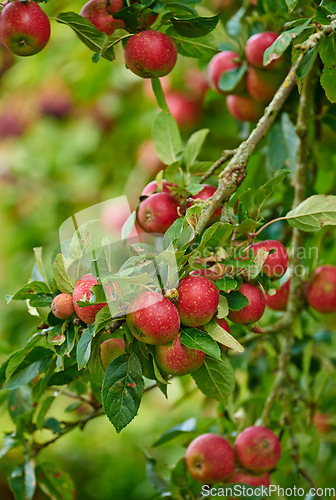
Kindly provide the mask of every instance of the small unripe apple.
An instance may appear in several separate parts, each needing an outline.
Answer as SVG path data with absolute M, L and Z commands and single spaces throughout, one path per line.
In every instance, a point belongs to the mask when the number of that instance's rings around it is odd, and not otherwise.
M 177 49 L 175 44 L 171 38 L 162 32 L 151 30 L 146 30 L 135 34 L 126 43 L 124 52 L 126 64 L 131 71 L 137 75 L 144 78 L 154 78 L 164 76 L 170 72 L 175 65 L 177 58 Z
M 225 94 L 228 92 L 221 90 L 219 85 L 220 83 L 221 76 L 225 73 L 241 66 L 240 58 L 239 54 L 233 51 L 224 51 L 215 55 L 210 61 L 208 67 L 208 76 L 211 87 L 221 93 Z
M 290 279 L 289 279 L 277 290 L 276 291 L 274 295 L 268 295 L 267 293 L 265 297 L 266 301 L 266 305 L 271 309 L 277 311 L 285 311 L 287 308 L 288 299 L 289 295 L 290 283 Z
M 255 66 L 260 68 L 264 67 L 263 63 L 263 59 L 264 53 L 275 41 L 278 37 L 277 33 L 271 32 L 262 32 L 254 35 L 250 37 L 247 41 L 245 48 L 245 52 L 247 61 L 251 64 Z M 268 67 L 273 67 L 279 62 L 278 60 L 268 65 Z
M 251 248 L 256 256 L 258 252 L 261 248 L 267 252 L 274 251 L 268 255 L 262 269 L 265 274 L 270 278 L 280 278 L 284 275 L 287 270 L 288 266 L 288 254 L 286 249 L 283 244 L 278 241 L 274 240 L 266 240 L 252 244 L 249 248 Z
M 212 433 L 208 433 L 199 436 L 190 443 L 186 451 L 185 459 L 188 471 L 195 480 L 205 484 L 211 484 L 223 482 L 229 479 L 233 474 L 235 466 L 235 462 L 234 453 L 230 444 L 224 437 Z
M 189 348 L 182 344 L 180 338 L 180 334 L 170 342 L 166 344 L 157 346 L 155 352 L 155 358 L 158 365 L 164 373 L 175 375 L 183 375 L 191 373 L 199 369 L 205 360 L 206 354 L 199 350 Z
M 312 308 L 321 313 L 332 313 L 336 311 L 336 266 L 332 265 L 324 265 L 315 269 L 315 270 L 311 276 L 306 291 L 307 301 Z
M 158 191 L 158 185 L 156 181 L 156 180 L 151 181 L 150 183 L 146 185 L 141 194 L 141 196 L 149 196 L 158 192 L 163 192 L 170 194 L 171 193 L 171 189 L 169 188 L 177 187 L 176 184 L 170 183 L 164 179 L 162 179 L 162 190 Z
M 138 340 L 149 344 L 156 345 L 166 344 L 175 338 L 178 334 L 180 327 L 180 319 L 177 308 L 166 298 L 159 293 L 152 291 L 147 291 L 139 294 L 128 306 L 126 318 L 127 324 L 131 332 Z
M 121 338 L 112 338 L 106 340 L 100 344 L 100 354 L 102 363 L 105 369 L 106 369 L 109 364 L 115 359 L 121 355 L 125 352 L 125 341 Z
M 78 280 L 74 288 L 73 293 L 73 303 L 74 309 L 78 317 L 85 323 L 89 325 L 93 323 L 97 314 L 107 303 L 95 304 L 89 306 L 81 307 L 80 308 L 76 301 L 89 301 L 91 297 L 91 289 L 93 286 L 98 284 L 97 279 L 90 273 L 89 273 Z
M 232 322 L 240 324 L 248 324 L 253 323 L 259 320 L 262 316 L 264 312 L 266 303 L 264 295 L 260 289 L 256 286 L 248 283 L 243 283 L 239 290 L 249 301 L 249 304 L 237 311 L 230 310 L 228 317 Z
M 33 55 L 41 51 L 47 43 L 50 37 L 50 23 L 48 17 L 35 1 L 27 2 L 23 2 L 20 0 L 15 0 L 5 6 L 1 12 L 0 19 L 0 37 L 3 44 L 13 53 L 22 56 L 28 56 Z
M 170 226 L 179 218 L 178 210 L 180 205 L 178 201 L 171 195 L 165 192 L 162 192 L 151 195 L 140 203 L 137 214 L 137 220 L 140 226 L 145 232 L 152 233 L 165 233 Z
M 51 309 L 54 316 L 60 319 L 67 319 L 73 315 L 74 311 L 72 295 L 65 293 L 61 293 L 54 298 L 51 305 Z
M 203 188 L 200 192 L 195 195 L 190 196 L 191 199 L 198 200 L 207 200 L 212 197 L 215 192 L 216 192 L 217 188 L 211 185 L 205 184 Z M 217 207 L 210 220 L 213 222 L 216 220 L 219 220 L 221 213 L 221 207 Z M 192 202 L 188 202 L 188 206 L 192 206 Z
M 201 117 L 202 109 L 200 103 L 197 101 L 192 99 L 184 94 L 180 92 L 170 92 L 165 96 L 168 107 L 172 115 L 177 123 L 180 127 L 187 127 L 195 125 L 199 121 Z
M 178 286 L 179 300 L 178 298 L 177 306 L 182 323 L 187 326 L 201 326 L 211 321 L 217 309 L 219 302 L 219 294 L 218 290 L 212 281 L 202 276 L 189 276 L 183 277 Z
M 271 71 L 267 70 L 260 69 L 250 66 L 247 72 L 246 81 L 246 87 L 248 92 L 250 96 L 258 102 L 266 103 L 270 102 L 281 85 L 284 79 L 284 75 L 280 72 Z
M 279 439 L 269 428 L 261 426 L 253 426 L 246 429 L 237 436 L 234 446 L 235 455 L 238 461 L 243 468 L 260 475 L 273 469 L 279 461 L 281 453 L 281 447 Z
M 120 29 L 125 27 L 124 21 L 118 19 L 114 19 L 112 15 L 123 8 L 123 0 L 91 0 L 82 7 L 80 14 L 81 16 L 87 19 L 100 31 L 107 34 L 107 35 L 111 35 L 116 29 Z
M 240 121 L 255 122 L 262 116 L 264 108 L 263 108 L 262 104 L 257 102 L 251 98 L 246 96 L 234 95 L 227 95 L 226 102 L 227 108 L 230 114 L 235 118 Z

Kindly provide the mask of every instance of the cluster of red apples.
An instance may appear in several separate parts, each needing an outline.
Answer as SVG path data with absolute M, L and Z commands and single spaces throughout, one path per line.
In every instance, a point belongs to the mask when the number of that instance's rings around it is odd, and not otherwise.
M 262 116 L 265 104 L 269 103 L 280 86 L 286 74 L 286 64 L 283 58 L 274 61 L 265 67 L 263 63 L 264 51 L 273 44 L 278 36 L 275 32 L 261 32 L 250 37 L 247 41 L 245 48 L 245 57 L 248 64 L 248 68 L 244 76 L 239 82 L 234 89 L 229 92 L 225 92 L 221 87 L 221 78 L 234 70 L 239 70 L 243 63 L 242 57 L 236 52 L 227 50 L 215 55 L 211 60 L 208 67 L 208 75 L 211 86 L 220 93 L 227 95 L 226 102 L 228 110 L 232 116 L 241 121 L 253 122 L 257 120 Z
M 270 486 L 270 473 L 276 466 L 281 456 L 281 446 L 278 438 L 269 428 L 261 426 L 254 426 L 246 429 L 238 435 L 232 448 L 229 442 L 222 436 L 210 433 L 201 435 L 192 441 L 187 448 L 185 458 L 188 471 L 195 480 L 208 485 L 220 483 L 232 484 L 237 483 L 253 486 Z

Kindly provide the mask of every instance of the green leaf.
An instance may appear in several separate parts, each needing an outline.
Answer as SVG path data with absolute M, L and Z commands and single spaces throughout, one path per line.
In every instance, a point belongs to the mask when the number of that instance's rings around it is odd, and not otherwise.
M 14 389 L 27 384 L 43 371 L 47 366 L 51 363 L 54 356 L 51 350 L 40 347 L 35 347 L 25 358 L 18 367 L 15 371 L 9 378 L 4 388 L 8 390 Z
M 32 351 L 35 346 L 42 340 L 45 338 L 45 334 L 43 332 L 34 334 L 26 343 L 25 346 L 10 357 L 8 363 L 6 370 L 6 379 L 9 379 L 10 377 L 26 357 L 28 353 Z
M 254 206 L 258 208 L 258 212 L 257 219 L 265 203 L 283 181 L 291 172 L 290 170 L 282 170 L 276 175 L 271 179 L 257 189 L 254 196 L 253 201 Z
M 112 322 L 112 319 L 111 312 L 108 304 L 101 309 L 98 312 L 95 319 L 95 332 L 96 334 L 102 330 Z
M 14 495 L 15 500 L 32 500 L 35 492 L 36 486 L 36 481 L 34 463 L 32 460 L 30 460 L 19 466 L 14 470 L 8 480 L 9 482 L 9 486 Z
M 228 303 L 227 298 L 222 295 L 220 295 L 217 317 L 220 319 L 227 317 L 229 313 Z
M 218 23 L 219 19 L 219 14 L 212 17 L 200 17 L 188 19 L 178 19 L 174 17 L 170 18 L 176 32 L 180 35 L 184 37 L 193 38 L 197 38 L 202 37 L 207 35 L 215 29 Z
M 67 260 L 69 265 L 68 268 L 68 273 L 71 274 L 71 279 L 75 280 L 77 281 L 83 274 L 87 272 L 88 267 L 88 255 L 91 251 L 91 259 L 92 257 L 92 250 L 95 246 L 94 244 L 96 233 L 96 228 L 99 223 L 99 219 L 88 221 L 80 226 L 74 233 L 69 247 L 69 251 Z
M 91 343 L 92 339 L 95 335 L 94 324 L 88 326 L 84 331 L 77 345 L 77 351 L 76 356 L 78 368 L 79 370 L 83 368 L 87 365 L 91 352 Z
M 226 358 L 219 360 L 211 358 L 206 358 L 201 368 L 192 374 L 197 386 L 204 395 L 212 399 L 223 402 L 226 402 L 233 391 L 235 386 L 234 370 Z
M 32 403 L 31 390 L 29 386 L 23 386 L 11 391 L 8 396 L 8 410 L 11 417 L 13 421 L 22 415 L 29 413 L 32 407 Z
M 106 371 L 103 383 L 102 392 L 102 398 L 103 408 L 107 416 L 118 432 L 119 432 L 133 420 L 137 413 L 139 408 L 144 388 L 144 382 L 142 376 L 142 371 L 141 364 L 137 356 L 133 353 L 121 355 L 111 362 Z
M 202 331 L 195 328 L 189 328 L 183 327 L 180 339 L 181 343 L 187 347 L 192 349 L 196 349 L 206 353 L 206 354 L 220 360 L 221 355 L 220 350 L 216 342 L 206 333 Z
M 41 405 L 41 407 L 37 415 L 36 420 L 36 425 L 37 429 L 42 430 L 45 418 L 45 417 L 52 404 L 55 399 L 55 396 L 47 396 L 43 401 Z
M 294 39 L 300 34 L 308 27 L 311 22 L 311 19 L 309 19 L 301 25 L 295 27 L 288 31 L 283 32 L 275 41 L 264 53 L 263 61 L 265 67 L 273 61 L 278 59 L 285 51 L 289 46 L 293 39 Z
M 58 356 L 62 356 L 69 355 L 74 347 L 77 333 L 79 328 L 78 326 L 74 326 L 73 322 L 67 322 L 65 328 L 64 327 L 64 323 L 63 326 L 62 330 L 64 333 L 65 337 L 65 341 L 59 346 L 55 346 L 55 350 Z
M 170 164 L 176 161 L 181 153 L 183 148 L 181 136 L 176 122 L 170 113 L 161 111 L 154 121 L 152 129 L 152 134 L 156 152 L 163 163 Z
M 42 258 L 43 251 L 43 247 L 35 247 L 33 249 L 35 257 L 36 266 L 44 281 L 50 290 L 50 285 L 49 287 L 48 279 L 44 266 Z
M 60 253 L 57 254 L 53 263 L 53 275 L 56 282 L 58 289 L 63 293 L 73 294 L 74 284 L 70 278 L 67 274 L 65 267 L 65 257 Z
M 207 60 L 215 55 L 218 51 L 218 44 L 215 38 L 212 33 L 203 37 L 190 39 L 181 35 L 172 27 L 165 32 L 174 40 L 177 47 L 178 53 L 184 56 Z
M 101 388 L 105 373 L 105 370 L 101 358 L 100 343 L 101 345 L 101 335 L 98 334 L 92 341 L 91 348 L 91 352 L 90 357 L 88 363 L 88 369 L 90 376 L 91 380 L 99 387 Z
M 212 321 L 203 327 L 213 339 L 223 345 L 232 349 L 237 352 L 241 353 L 244 352 L 244 348 L 233 336 L 214 321 Z
M 224 71 L 221 76 L 218 85 L 221 91 L 226 92 L 232 92 L 237 87 L 244 77 L 244 76 L 247 71 L 248 67 L 247 63 L 243 63 L 236 68 L 228 71 Z
M 37 281 L 33 281 L 23 286 L 18 292 L 17 292 L 12 296 L 7 296 L 7 304 L 12 300 L 23 300 L 32 299 L 33 296 L 42 297 L 51 296 L 51 302 L 54 295 L 50 293 L 48 286 L 43 282 Z
M 219 291 L 222 291 L 228 293 L 236 289 L 238 285 L 238 281 L 233 278 L 228 277 L 224 277 L 216 281 L 216 286 Z
M 170 112 L 168 107 L 162 87 L 161 82 L 159 78 L 152 78 L 151 80 L 153 92 L 156 98 L 157 103 L 161 110 L 166 112 Z
M 207 247 L 217 249 L 223 246 L 232 233 L 234 228 L 231 224 L 227 223 L 218 222 L 218 223 L 213 224 L 203 233 L 199 247 L 197 248 L 197 252 Z
M 303 79 L 308 75 L 312 68 L 318 54 L 318 47 L 316 44 L 316 46 L 308 51 L 303 57 L 297 68 L 296 73 L 297 77 L 301 79 Z
M 0 459 L 4 457 L 10 450 L 20 445 L 21 441 L 17 438 L 15 432 L 12 432 L 14 433 L 4 435 L 3 440 L 3 447 L 0 451 Z
M 156 471 L 156 460 L 146 455 L 146 475 L 148 480 L 155 490 L 156 490 L 166 497 L 170 494 L 169 487 L 167 483 L 160 474 Z
M 291 13 L 293 11 L 296 6 L 298 2 L 298 0 L 285 0 L 288 7 L 288 9 Z
M 36 475 L 40 489 L 45 493 L 50 500 L 74 500 L 76 497 L 75 485 L 69 474 L 59 469 L 59 465 L 51 462 L 44 462 L 36 467 Z
M 335 103 L 336 101 L 336 69 L 335 65 L 336 51 L 335 43 L 336 45 L 336 38 L 334 33 L 323 41 L 320 47 L 320 55 L 324 66 L 320 80 L 322 86 L 325 91 L 327 97 L 330 102 Z
M 201 129 L 192 134 L 189 139 L 186 145 L 184 153 L 184 161 L 188 171 L 190 166 L 194 164 L 202 148 L 206 138 L 209 133 L 209 129 Z
M 121 229 L 121 238 L 122 240 L 126 240 L 132 232 L 135 226 L 136 216 L 136 211 L 133 211 L 129 216 L 123 225 Z
M 294 209 L 287 213 L 285 217 L 291 226 L 295 227 L 303 231 L 317 231 L 325 226 L 332 225 L 336 225 L 336 196 L 332 195 L 313 195 L 305 200 Z
M 224 293 L 224 296 L 227 298 L 229 309 L 234 311 L 238 311 L 240 310 L 249 304 L 249 302 L 246 296 L 240 292 L 238 291 L 232 291 L 228 294 Z
M 166 431 L 154 442 L 152 446 L 156 447 L 166 443 L 178 436 L 182 434 L 188 433 L 196 431 L 196 418 L 192 417 L 182 423 L 175 426 L 171 428 Z

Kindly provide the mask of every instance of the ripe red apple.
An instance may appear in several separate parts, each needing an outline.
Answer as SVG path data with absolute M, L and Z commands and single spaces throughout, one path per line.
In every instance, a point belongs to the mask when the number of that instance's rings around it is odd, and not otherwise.
M 213 282 L 202 276 L 190 276 L 190 275 L 183 278 L 179 283 L 178 288 L 179 298 L 177 304 L 178 309 L 182 323 L 187 326 L 201 326 L 209 322 L 216 312 L 219 302 L 219 292 Z
M 234 95 L 227 95 L 226 102 L 227 108 L 230 114 L 235 118 L 240 121 L 255 122 L 262 116 L 264 107 L 262 105 L 251 98 L 246 96 Z
M 168 107 L 172 115 L 177 123 L 180 127 L 187 127 L 195 125 L 199 121 L 201 117 L 202 109 L 199 102 L 190 98 L 184 94 L 180 92 L 174 91 L 169 93 L 165 96 Z
M 274 252 L 269 254 L 262 268 L 264 273 L 270 278 L 280 278 L 284 275 L 287 270 L 288 266 L 288 254 L 286 249 L 283 244 L 278 241 L 274 240 L 267 240 L 259 242 L 253 244 L 247 248 L 251 248 L 256 256 L 258 252 L 261 248 L 267 252 L 274 250 Z
M 277 289 L 275 294 L 271 296 L 271 295 L 266 294 L 265 298 L 266 300 L 266 304 L 270 309 L 278 311 L 284 311 L 287 309 L 287 305 L 289 294 L 290 283 L 290 279 L 288 279 L 278 290 Z
M 175 44 L 171 38 L 162 32 L 150 30 L 146 30 L 135 34 L 126 43 L 124 52 L 126 65 L 135 74 L 144 78 L 152 78 L 164 76 L 170 72 L 175 65 L 177 58 L 177 49 Z
M 162 192 L 151 195 L 140 203 L 137 214 L 137 220 L 140 226 L 145 232 L 152 233 L 165 233 L 167 230 L 179 216 L 178 210 L 179 204 L 177 200 L 171 195 L 165 192 Z
M 199 350 L 189 348 L 182 344 L 180 338 L 180 334 L 170 342 L 166 344 L 157 346 L 155 352 L 155 358 L 158 365 L 165 374 L 182 375 L 192 373 L 200 368 L 204 361 L 206 354 Z
M 242 469 L 236 469 L 233 475 L 227 483 L 228 484 L 234 484 L 238 483 L 248 485 L 253 487 L 264 486 L 267 488 L 270 486 L 270 476 L 268 472 L 261 475 L 255 475 L 249 472 Z M 242 497 L 236 497 L 227 499 L 230 500 L 242 500 Z
M 248 283 L 243 283 L 239 290 L 249 301 L 249 304 L 242 308 L 241 310 L 237 311 L 230 310 L 228 317 L 232 322 L 240 324 L 248 324 L 253 323 L 259 320 L 262 316 L 264 312 L 266 303 L 264 295 L 260 289 L 256 286 Z
M 246 429 L 237 436 L 234 446 L 234 450 L 237 460 L 243 468 L 254 473 L 259 474 L 272 470 L 276 465 L 280 458 L 281 452 L 281 446 L 278 438 L 269 428 L 261 426 L 253 426 Z
M 116 29 L 120 29 L 125 27 L 124 21 L 118 19 L 114 19 L 112 15 L 123 8 L 123 0 L 91 0 L 82 7 L 80 14 L 81 16 L 87 19 L 100 31 L 107 34 L 108 36 L 112 34 Z
M 193 195 L 189 198 L 196 200 L 200 199 L 201 200 L 207 200 L 212 197 L 215 192 L 216 192 L 217 188 L 211 185 L 205 184 L 202 190 L 197 194 Z M 221 214 L 221 207 L 217 207 L 215 211 L 211 217 L 212 223 L 214 220 L 218 220 Z M 191 202 L 188 202 L 188 207 L 193 205 Z
M 92 324 L 95 320 L 95 318 L 100 309 L 102 309 L 107 303 L 98 304 L 94 304 L 89 306 L 81 307 L 80 308 L 76 301 L 86 301 L 90 300 L 91 296 L 91 287 L 98 284 L 97 279 L 93 275 L 89 273 L 78 280 L 74 288 L 73 293 L 73 303 L 74 309 L 77 315 L 84 323 L 88 324 Z
M 336 311 L 336 266 L 332 265 L 324 265 L 317 268 L 316 269 L 311 276 L 306 291 L 306 295 L 309 305 L 317 311 L 321 313 L 331 313 Z
M 225 94 L 226 92 L 220 89 L 219 82 L 220 84 L 220 79 L 223 74 L 224 73 L 237 68 L 241 65 L 240 58 L 239 54 L 233 51 L 224 51 L 215 55 L 210 61 L 208 67 L 208 76 L 211 87 L 221 93 Z
M 263 65 L 263 58 L 265 50 L 270 47 L 278 37 L 277 33 L 271 32 L 262 32 L 254 35 L 250 37 L 247 41 L 245 48 L 245 52 L 247 61 L 251 64 L 262 69 Z M 280 61 L 276 60 L 267 67 L 273 67 Z
M 190 443 L 186 451 L 185 460 L 189 472 L 194 479 L 204 484 L 211 484 L 223 482 L 229 479 L 233 474 L 235 466 L 235 460 L 233 451 L 231 445 L 224 437 L 212 433 L 208 433 L 199 436 Z
M 125 341 L 121 338 L 112 338 L 106 340 L 100 344 L 100 354 L 102 363 L 105 369 L 106 369 L 109 364 L 115 359 L 121 355 L 125 352 Z
M 72 295 L 65 293 L 61 293 L 54 298 L 51 305 L 51 309 L 54 316 L 60 319 L 67 319 L 73 315 L 74 311 Z
M 141 196 L 148 196 L 161 191 L 158 191 L 158 186 L 157 182 L 154 180 L 150 182 L 150 183 L 146 185 L 141 194 Z M 176 184 L 170 183 L 164 179 L 162 179 L 162 191 L 160 192 L 164 192 L 170 194 L 172 190 L 168 188 L 171 187 L 177 187 Z
M 179 332 L 180 324 L 180 320 L 178 312 L 175 306 L 166 298 L 159 293 L 152 291 L 146 291 L 139 294 L 128 306 L 126 318 L 127 324 L 131 332 L 138 340 L 149 344 L 156 345 L 166 344 L 175 338 Z
M 3 44 L 13 53 L 22 56 L 28 56 L 33 55 L 41 51 L 47 43 L 50 37 L 50 23 L 48 17 L 35 1 L 27 2 L 23 2 L 20 0 L 15 0 L 5 6 L 1 12 L 0 19 L 0 37 Z
M 248 92 L 252 98 L 259 102 L 267 103 L 271 101 L 277 91 L 282 83 L 284 79 L 284 75 L 280 72 L 278 72 L 260 69 L 250 66 L 247 72 L 246 81 L 246 87 Z

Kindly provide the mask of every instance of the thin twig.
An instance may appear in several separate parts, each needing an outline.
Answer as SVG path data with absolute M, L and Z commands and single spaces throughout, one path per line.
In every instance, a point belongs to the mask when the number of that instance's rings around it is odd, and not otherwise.
M 204 175 L 200 178 L 199 182 L 202 183 L 214 174 L 216 170 L 235 155 L 237 151 L 237 149 L 232 149 L 234 150 L 224 150 L 221 157 L 216 161 Z

